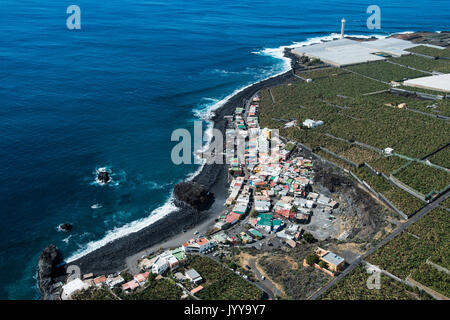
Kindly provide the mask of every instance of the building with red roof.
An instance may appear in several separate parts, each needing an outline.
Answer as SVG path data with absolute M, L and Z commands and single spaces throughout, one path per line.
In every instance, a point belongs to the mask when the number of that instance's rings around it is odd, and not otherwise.
M 134 291 L 135 289 L 139 287 L 139 285 L 136 281 L 132 280 L 133 281 L 130 281 L 122 285 L 122 289 L 125 291 Z

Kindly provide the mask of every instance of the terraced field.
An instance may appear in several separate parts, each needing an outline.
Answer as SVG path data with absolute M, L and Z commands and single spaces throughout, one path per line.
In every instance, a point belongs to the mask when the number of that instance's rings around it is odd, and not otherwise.
M 445 149 L 440 151 L 434 155 L 429 159 L 431 163 L 441 166 L 445 168 L 450 169 L 450 147 L 448 147 Z
M 339 155 L 349 160 L 358 164 L 361 164 L 365 162 L 370 162 L 375 161 L 381 158 L 382 156 L 378 153 L 368 149 L 365 149 L 361 147 L 355 145 L 348 149 L 339 153 Z
M 336 68 L 332 67 L 333 68 L 328 68 L 320 69 L 309 71 L 299 72 L 298 75 L 306 79 L 310 78 L 311 79 L 316 79 L 328 77 L 333 77 L 341 74 L 348 73 L 348 72 L 340 68 Z
M 395 156 L 390 156 L 388 157 L 382 157 L 372 161 L 370 161 L 367 163 L 373 167 L 376 171 L 381 172 L 388 176 L 390 175 L 390 173 L 399 168 L 407 164 L 408 160 Z
M 365 268 L 360 265 L 354 269 L 351 273 L 338 283 L 322 296 L 321 300 L 426 300 L 431 299 L 429 296 L 398 281 L 396 281 L 382 274 L 380 281 L 381 289 L 369 289 L 367 286 L 367 281 L 370 275 L 366 272 Z
M 422 46 L 417 46 L 406 50 L 413 53 L 425 54 L 424 55 L 435 57 L 445 57 L 450 58 L 450 48 L 441 49 L 420 45 Z
M 362 180 L 369 184 L 376 192 L 380 193 L 384 196 L 394 205 L 400 210 L 408 216 L 412 216 L 416 212 L 425 206 L 425 203 L 403 190 L 396 187 L 381 176 L 377 176 L 372 174 L 367 168 L 361 168 L 359 169 L 354 169 L 356 175 Z
M 407 55 L 409 56 L 404 56 L 396 58 L 389 59 L 393 62 L 420 70 L 431 72 L 435 71 L 445 73 L 450 73 L 450 60 L 433 60 L 426 58 L 414 55 Z
M 428 74 L 400 66 L 391 64 L 385 61 L 375 61 L 377 62 L 372 62 L 348 67 L 344 68 L 358 73 L 359 73 L 372 78 L 387 82 L 394 81 L 403 81 L 403 80 L 427 76 Z
M 400 89 L 417 92 L 420 93 L 430 94 L 433 95 L 444 96 L 448 95 L 448 92 L 439 91 L 415 87 L 405 86 L 406 85 L 402 85 L 397 88 Z
M 313 145 L 315 138 L 310 138 L 316 133 L 328 133 L 347 140 L 356 140 L 381 149 L 392 147 L 399 153 L 415 158 L 420 158 L 427 155 L 445 145 L 449 142 L 449 124 L 442 120 L 406 110 L 385 106 L 385 104 L 404 101 L 403 97 L 385 94 L 368 96 L 362 96 L 356 93 L 364 82 L 370 83 L 370 89 L 366 88 L 362 92 L 372 91 L 385 88 L 382 83 L 352 74 L 346 74 L 331 78 L 315 80 L 311 83 L 295 82 L 290 85 L 277 86 L 271 89 L 276 102 L 273 104 L 266 90 L 261 92 L 260 118 L 261 125 L 281 129 L 283 135 L 296 139 L 301 142 Z M 283 124 L 272 119 L 280 118 L 297 119 L 302 122 L 308 118 L 325 121 L 325 125 L 314 129 L 314 134 L 310 134 L 297 128 L 283 129 Z M 427 102 L 422 101 L 416 104 L 425 107 Z M 407 105 L 413 107 L 415 103 L 408 101 Z M 331 83 L 332 89 L 328 90 Z M 346 89 L 337 90 L 342 87 Z
M 433 191 L 437 193 L 442 190 L 450 184 L 450 173 L 418 162 L 414 162 L 409 165 L 395 173 L 393 175 L 398 179 L 407 185 L 425 195 L 426 195 Z
M 409 277 L 434 290 L 449 297 L 450 295 L 449 287 L 450 279 L 447 273 L 435 269 L 431 271 L 430 267 L 425 263 L 428 259 L 440 265 L 445 268 L 449 269 L 448 253 L 450 237 L 450 214 L 445 210 L 437 208 L 430 212 L 420 220 L 408 228 L 399 236 L 368 257 L 367 261 L 403 279 Z
M 206 281 L 201 285 L 205 288 L 196 294 L 199 298 L 207 300 L 257 300 L 261 298 L 262 294 L 261 290 L 226 268 L 214 261 L 206 257 L 200 256 L 194 256 L 189 259 L 188 264 L 190 268 L 194 268 L 202 277 Z

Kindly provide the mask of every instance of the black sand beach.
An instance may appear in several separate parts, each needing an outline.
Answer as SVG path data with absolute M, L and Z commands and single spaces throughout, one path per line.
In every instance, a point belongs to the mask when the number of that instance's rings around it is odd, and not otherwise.
M 76 265 L 80 268 L 82 273 L 87 273 L 104 274 L 113 273 L 125 269 L 127 257 L 134 255 L 148 248 L 156 245 L 178 234 L 182 233 L 184 229 L 192 233 L 193 228 L 208 219 L 216 218 L 220 212 L 224 209 L 223 205 L 227 194 L 227 170 L 226 165 L 205 165 L 203 169 L 193 180 L 193 181 L 203 185 L 215 194 L 215 201 L 210 209 L 199 214 L 195 214 L 188 210 L 182 209 L 173 212 L 149 226 L 141 230 L 111 242 L 104 246 L 70 263 L 69 265 Z M 257 92 L 265 87 L 269 87 L 281 84 L 293 78 L 292 71 L 289 71 L 281 75 L 256 83 L 233 96 L 222 107 L 215 111 L 214 122 L 214 127 L 224 133 L 226 126 L 226 121 L 223 116 L 232 115 L 236 107 L 241 106 Z

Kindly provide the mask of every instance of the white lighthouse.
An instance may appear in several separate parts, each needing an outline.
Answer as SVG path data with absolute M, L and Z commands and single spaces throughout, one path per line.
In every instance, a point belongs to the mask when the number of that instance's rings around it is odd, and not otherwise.
M 339 38 L 343 39 L 344 37 L 345 26 L 346 20 L 344 17 L 341 21 L 342 25 L 341 30 L 341 37 Z

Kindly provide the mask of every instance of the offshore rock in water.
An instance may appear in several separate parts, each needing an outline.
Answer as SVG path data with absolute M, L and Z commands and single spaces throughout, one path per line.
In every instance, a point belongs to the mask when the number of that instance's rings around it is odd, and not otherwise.
M 41 298 L 45 300 L 58 300 L 60 296 L 59 297 L 59 292 L 55 285 L 56 283 L 55 278 L 61 274 L 62 268 L 58 268 L 58 265 L 63 261 L 61 253 L 57 247 L 52 244 L 44 249 L 39 258 L 38 263 L 38 283 L 41 294 Z
M 67 232 L 72 230 L 73 229 L 73 225 L 69 223 L 63 223 L 58 226 L 58 229 L 61 231 Z
M 100 183 L 105 184 L 106 184 L 111 181 L 111 179 L 108 172 L 104 169 L 99 169 L 97 172 L 97 179 Z
M 199 184 L 192 182 L 183 182 L 176 185 L 174 189 L 174 197 L 175 199 L 174 203 L 179 207 L 185 208 L 186 207 L 190 207 L 199 211 L 207 210 L 210 207 L 214 200 L 214 195 L 210 192 L 203 186 Z

